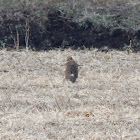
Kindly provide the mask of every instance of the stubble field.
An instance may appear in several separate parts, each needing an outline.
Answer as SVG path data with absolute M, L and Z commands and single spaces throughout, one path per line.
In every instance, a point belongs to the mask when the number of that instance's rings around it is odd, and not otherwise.
M 140 139 L 140 62 L 140 53 L 136 54 L 132 53 L 128 55 L 126 52 L 113 51 L 106 53 L 100 52 L 96 52 L 96 49 L 90 50 L 83 50 L 73 51 L 68 49 L 64 51 L 58 50 L 54 50 L 46 52 L 22 51 L 21 52 L 1 50 L 0 53 L 0 139 L 9 139 L 44 140 L 49 139 L 54 140 L 58 139 L 65 140 L 73 139 L 78 140 L 108 140 L 106 139 L 115 140 L 136 140 Z M 79 76 L 76 82 L 72 83 L 64 80 L 64 66 L 67 56 L 72 56 L 80 66 L 79 69 Z

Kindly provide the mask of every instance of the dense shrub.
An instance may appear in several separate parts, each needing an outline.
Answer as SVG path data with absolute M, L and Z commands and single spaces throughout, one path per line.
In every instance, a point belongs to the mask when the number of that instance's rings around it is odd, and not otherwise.
M 0 32 L 1 30 L 0 39 L 0 48 L 22 48 L 29 47 L 33 48 L 37 50 L 46 50 L 51 49 L 56 47 L 60 47 L 64 48 L 71 47 L 75 49 L 79 47 L 81 48 L 88 47 L 95 47 L 100 48 L 104 46 L 108 46 L 109 48 L 122 49 L 125 45 L 129 45 L 131 39 L 133 43 L 134 50 L 139 50 L 140 46 L 140 23 L 139 25 L 140 17 L 140 4 L 135 2 L 136 3 L 131 3 L 128 1 L 122 0 L 124 1 L 117 0 L 113 2 L 109 1 L 104 2 L 103 0 L 94 1 L 94 2 L 90 0 L 86 1 L 82 0 L 79 2 L 78 0 L 72 1 L 59 0 L 59 1 L 43 1 L 34 2 L 33 0 L 29 2 L 24 0 L 25 1 L 12 1 L 12 0 L 6 3 L 1 3 L 0 10 Z

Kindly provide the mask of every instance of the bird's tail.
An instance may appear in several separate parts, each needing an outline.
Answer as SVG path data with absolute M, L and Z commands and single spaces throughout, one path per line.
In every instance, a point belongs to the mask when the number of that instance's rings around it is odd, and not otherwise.
M 76 78 L 74 74 L 71 74 L 70 77 L 70 81 L 74 83 L 76 80 Z

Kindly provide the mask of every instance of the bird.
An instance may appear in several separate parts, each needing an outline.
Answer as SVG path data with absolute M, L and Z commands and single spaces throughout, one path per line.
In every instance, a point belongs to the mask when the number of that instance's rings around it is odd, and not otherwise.
M 65 65 L 65 76 L 66 80 L 70 80 L 73 84 L 74 83 L 78 77 L 78 66 L 79 66 L 74 60 L 71 56 L 68 56 L 67 59 L 67 63 Z

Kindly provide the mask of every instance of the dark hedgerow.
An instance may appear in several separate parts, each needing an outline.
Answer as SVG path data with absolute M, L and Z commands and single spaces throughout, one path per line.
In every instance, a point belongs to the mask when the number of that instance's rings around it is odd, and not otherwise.
M 52 49 L 58 47 L 66 48 L 71 47 L 75 49 L 79 47 L 82 48 L 89 47 L 95 47 L 100 48 L 104 46 L 108 46 L 110 48 L 119 49 L 123 50 L 123 47 L 130 44 L 131 39 L 133 43 L 133 49 L 137 51 L 140 50 L 140 23 L 139 25 L 140 17 L 140 4 L 135 2 L 135 3 L 123 0 L 124 1 L 117 0 L 109 3 L 109 0 L 105 2 L 101 0 L 93 2 L 92 0 L 78 2 L 78 0 L 72 1 L 58 0 L 60 1 L 46 1 L 44 0 L 36 2 L 34 0 L 28 1 L 24 0 L 24 1 L 9 0 L 11 1 L 0 3 L 0 48 L 14 48 L 18 49 L 23 48 L 31 48 L 37 50 L 45 50 Z

